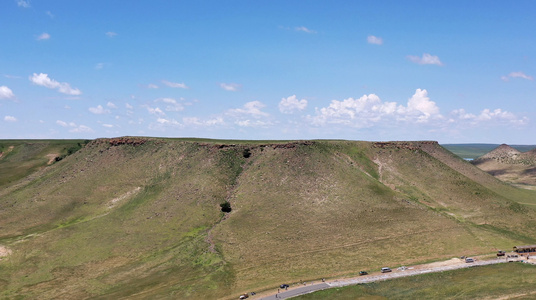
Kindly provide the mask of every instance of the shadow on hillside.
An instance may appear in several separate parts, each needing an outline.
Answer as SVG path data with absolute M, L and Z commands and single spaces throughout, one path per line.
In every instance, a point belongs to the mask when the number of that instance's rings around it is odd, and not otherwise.
M 525 175 L 536 176 L 536 167 L 531 168 L 527 169 L 522 172 L 522 175 Z
M 509 173 L 506 170 L 503 169 L 499 170 L 490 170 L 486 172 L 493 176 L 498 176 L 503 175 Z

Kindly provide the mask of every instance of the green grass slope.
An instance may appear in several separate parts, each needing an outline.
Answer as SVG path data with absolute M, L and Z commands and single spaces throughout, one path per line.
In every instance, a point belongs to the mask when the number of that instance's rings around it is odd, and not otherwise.
M 474 254 L 487 253 L 521 244 L 534 242 L 536 211 L 516 203 L 524 194 L 505 195 L 498 192 L 501 183 L 450 153 L 435 143 L 379 143 L 336 141 L 279 142 L 275 143 L 138 138 L 97 139 L 75 153 L 39 172 L 39 176 L 27 177 L 0 191 L 0 245 L 7 254 L 0 258 L 0 298 L 104 298 L 108 299 L 201 298 L 205 299 L 234 298 L 241 292 L 271 288 L 281 283 L 325 277 L 352 275 L 359 271 Z M 229 201 L 233 209 L 228 215 L 220 212 L 220 203 Z
M 31 174 L 77 151 L 88 141 L 82 140 L 0 140 L 0 187 L 7 185 Z

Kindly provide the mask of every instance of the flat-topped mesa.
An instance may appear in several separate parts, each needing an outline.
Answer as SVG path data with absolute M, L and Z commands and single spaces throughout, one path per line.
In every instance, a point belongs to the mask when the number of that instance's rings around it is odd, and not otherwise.
M 395 141 L 393 142 L 373 142 L 372 145 L 373 148 L 392 149 L 401 149 L 416 150 L 421 149 L 424 147 L 435 146 L 439 146 L 438 142 L 436 141 Z
M 94 145 L 103 144 L 107 144 L 111 146 L 129 145 L 136 146 L 142 145 L 146 143 L 149 139 L 148 138 L 134 137 L 119 137 L 117 138 L 101 138 L 93 140 L 90 144 Z

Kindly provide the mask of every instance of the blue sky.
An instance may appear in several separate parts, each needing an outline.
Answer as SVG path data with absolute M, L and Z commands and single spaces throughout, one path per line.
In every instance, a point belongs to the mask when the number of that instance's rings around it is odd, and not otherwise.
M 436 140 L 442 143 L 491 143 L 536 144 L 536 34 L 536 1 L 135 1 L 3 0 L 0 7 L 0 138 L 40 138 L 63 139 L 126 136 L 197 137 L 232 139 L 338 139 L 361 140 Z

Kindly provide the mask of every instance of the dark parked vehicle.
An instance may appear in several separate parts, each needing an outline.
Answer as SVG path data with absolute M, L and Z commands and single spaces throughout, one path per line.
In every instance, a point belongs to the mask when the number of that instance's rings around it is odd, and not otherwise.
M 282 289 L 288 288 L 290 286 L 287 284 L 281 284 L 280 287 Z
M 367 275 L 368 275 L 368 272 L 364 271 L 360 271 L 359 274 L 360 276 Z
M 497 256 L 505 256 L 505 252 L 501 250 L 499 250 L 497 254 Z

